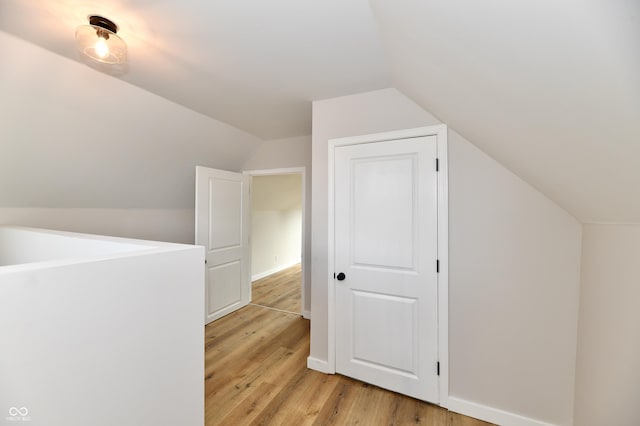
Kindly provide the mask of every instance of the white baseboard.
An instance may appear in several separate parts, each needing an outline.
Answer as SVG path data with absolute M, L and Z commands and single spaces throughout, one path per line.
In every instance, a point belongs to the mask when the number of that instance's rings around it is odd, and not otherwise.
M 448 396 L 447 407 L 450 411 L 493 423 L 502 426 L 555 426 L 551 424 L 509 412 L 468 401 L 456 397 Z
M 308 310 L 303 310 L 302 313 L 303 318 L 310 320 L 311 318 L 311 312 Z
M 298 260 L 291 263 L 277 266 L 277 267 L 271 269 L 254 275 L 252 275 L 251 280 L 252 282 L 263 278 L 276 273 L 294 266 L 302 262 Z
M 331 373 L 328 367 L 328 362 L 323 360 L 322 360 L 309 356 L 307 359 L 307 368 L 324 373 L 328 374 L 332 374 Z

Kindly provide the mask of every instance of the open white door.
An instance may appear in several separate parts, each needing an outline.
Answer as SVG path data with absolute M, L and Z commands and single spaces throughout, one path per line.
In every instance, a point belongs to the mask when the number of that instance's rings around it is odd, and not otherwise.
M 335 301 L 336 371 L 343 374 L 398 392 L 434 403 L 439 403 L 438 352 L 438 219 L 437 136 L 425 136 L 405 139 L 337 146 L 334 159 Z
M 249 236 L 249 178 L 243 174 L 197 166 L 196 171 L 196 244 L 204 246 L 206 251 L 205 323 L 206 324 L 249 304 L 251 298 Z

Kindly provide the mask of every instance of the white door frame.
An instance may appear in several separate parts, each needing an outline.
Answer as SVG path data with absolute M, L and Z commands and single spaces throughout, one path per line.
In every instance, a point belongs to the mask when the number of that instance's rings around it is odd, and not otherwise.
M 333 279 L 334 269 L 335 238 L 334 231 L 335 226 L 334 215 L 335 208 L 334 199 L 335 148 L 340 146 L 387 141 L 427 136 L 437 136 L 437 156 L 439 165 L 438 182 L 438 234 L 437 249 L 440 268 L 438 276 L 438 350 L 440 366 L 439 387 L 440 406 L 447 407 L 448 403 L 449 364 L 448 359 L 448 171 L 447 148 L 447 126 L 442 124 L 432 126 L 367 135 L 334 139 L 328 140 L 328 264 L 328 269 L 327 273 L 328 285 L 328 372 L 334 374 L 336 370 L 335 280 Z
M 306 206 L 307 202 L 306 197 L 306 167 L 294 167 L 292 168 L 286 168 L 268 169 L 243 171 L 243 174 L 247 175 L 251 178 L 255 176 L 286 175 L 284 174 L 300 174 L 301 176 L 302 193 L 301 244 L 301 313 L 304 318 L 310 319 L 310 311 L 305 306 L 306 293 L 305 288 L 305 272 L 308 266 L 307 263 L 308 261 L 305 255 L 306 245 Z M 253 191 L 253 180 L 250 178 L 250 191 Z

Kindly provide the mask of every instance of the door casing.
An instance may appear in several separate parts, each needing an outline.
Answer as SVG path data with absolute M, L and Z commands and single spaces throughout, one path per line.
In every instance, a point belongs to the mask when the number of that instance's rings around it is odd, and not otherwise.
M 332 374 L 336 372 L 336 337 L 335 304 L 336 284 L 334 278 L 335 229 L 334 214 L 335 210 L 334 195 L 335 182 L 334 178 L 335 168 L 334 160 L 336 147 L 356 144 L 371 143 L 426 136 L 437 136 L 437 154 L 439 170 L 438 175 L 438 209 L 437 213 L 438 223 L 437 252 L 439 261 L 438 288 L 438 352 L 440 365 L 439 386 L 439 392 L 440 406 L 447 407 L 449 390 L 448 389 L 449 366 L 448 359 L 448 170 L 447 147 L 447 126 L 443 124 L 431 126 L 352 137 L 328 140 L 328 268 L 327 272 L 328 298 L 327 302 L 328 310 L 328 372 Z
M 266 176 L 290 174 L 301 174 L 302 193 L 301 244 L 301 315 L 306 319 L 310 319 L 310 308 L 305 306 L 306 294 L 305 278 L 306 272 L 309 268 L 308 261 L 306 254 L 306 207 L 307 203 L 306 184 L 306 167 L 293 167 L 289 168 L 266 169 L 254 170 L 247 170 L 242 173 L 252 178 L 255 176 Z M 253 191 L 251 178 L 250 183 L 250 191 Z

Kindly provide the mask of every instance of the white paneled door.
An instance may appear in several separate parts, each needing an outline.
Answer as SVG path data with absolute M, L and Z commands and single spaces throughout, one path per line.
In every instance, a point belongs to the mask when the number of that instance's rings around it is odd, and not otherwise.
M 340 146 L 335 147 L 334 168 L 334 230 L 336 372 L 426 401 L 439 403 L 438 358 L 438 285 L 437 276 L 438 186 L 436 166 L 437 148 L 436 135 L 398 140 Z
M 204 246 L 206 251 L 205 324 L 215 320 L 248 304 L 251 297 L 249 261 L 249 211 L 248 207 L 249 193 L 248 177 L 238 173 L 201 167 L 196 167 L 196 244 Z

